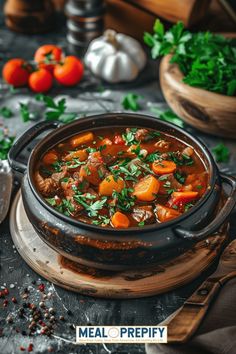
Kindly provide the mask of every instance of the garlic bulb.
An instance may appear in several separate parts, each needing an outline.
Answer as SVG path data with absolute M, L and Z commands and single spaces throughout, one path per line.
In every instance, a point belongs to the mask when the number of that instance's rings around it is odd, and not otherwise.
M 113 30 L 106 30 L 104 35 L 92 41 L 89 46 L 85 58 L 85 64 L 92 72 L 95 75 L 110 83 L 116 83 L 134 80 L 145 65 L 147 60 L 145 52 L 137 40 L 127 35 L 121 33 L 117 33 Z

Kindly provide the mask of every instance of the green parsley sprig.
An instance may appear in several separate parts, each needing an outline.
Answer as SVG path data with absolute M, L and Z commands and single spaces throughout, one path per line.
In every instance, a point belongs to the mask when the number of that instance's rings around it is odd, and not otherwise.
M 172 53 L 171 63 L 177 63 L 184 76 L 183 81 L 189 85 L 201 88 L 210 91 L 231 96 L 236 95 L 236 40 L 228 38 L 208 32 L 191 33 L 185 30 L 182 22 L 178 22 L 167 31 L 165 31 L 164 27 L 160 20 L 156 20 L 153 29 L 153 34 L 147 33 L 144 34 L 144 41 L 151 49 L 151 54 L 153 59 Z

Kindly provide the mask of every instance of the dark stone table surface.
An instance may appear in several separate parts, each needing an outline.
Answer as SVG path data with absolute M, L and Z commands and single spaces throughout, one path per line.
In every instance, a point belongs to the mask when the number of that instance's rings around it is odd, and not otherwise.
M 176 309 L 181 306 L 184 301 L 213 269 L 215 265 L 192 283 L 178 289 L 159 296 L 130 300 L 107 300 L 84 296 L 70 292 L 55 286 L 43 279 L 30 269 L 14 248 L 8 226 L 11 221 L 8 216 L 0 226 L 0 292 L 5 286 L 10 290 L 10 297 L 16 297 L 18 305 L 10 301 L 7 307 L 3 308 L 3 299 L 0 299 L 0 354 L 21 353 L 20 346 L 27 348 L 30 342 L 34 345 L 34 353 L 44 353 L 53 352 L 60 353 L 103 354 L 107 353 L 120 354 L 132 354 L 145 353 L 144 345 L 89 345 L 77 346 L 73 344 L 75 337 L 74 325 L 84 325 L 88 324 L 97 325 L 154 325 L 163 320 Z M 54 88 L 52 95 L 58 97 L 67 97 L 69 109 L 84 114 L 94 114 L 106 111 L 122 111 L 121 97 L 126 93 L 131 91 L 143 95 L 141 113 L 151 114 L 150 106 L 166 107 L 158 81 L 158 63 L 151 63 L 138 81 L 132 84 L 122 85 L 114 87 L 104 86 L 101 91 L 101 84 L 87 73 L 84 80 L 77 88 L 69 89 Z M 38 287 L 40 283 L 45 283 L 45 292 L 52 294 L 47 304 L 55 308 L 57 317 L 62 314 L 67 321 L 57 321 L 58 325 L 51 337 L 40 335 L 29 336 L 24 332 L 27 322 L 26 318 L 20 319 L 17 313 L 22 301 L 20 295 L 27 286 L 31 292 L 27 301 L 37 302 L 40 294 Z M 66 51 L 65 26 L 60 19 L 56 21 L 56 30 L 46 35 L 29 36 L 13 33 L 6 29 L 1 15 L 0 20 L 0 50 L 1 64 L 9 58 L 19 56 L 28 59 L 32 57 L 35 50 L 40 44 L 51 43 L 60 44 Z M 11 133 L 18 135 L 34 123 L 22 123 L 18 113 L 18 102 L 28 102 L 32 100 L 32 94 L 26 89 L 19 90 L 13 94 L 0 82 L 0 106 L 5 105 L 10 106 L 15 113 L 15 117 L 4 121 L 0 117 L 0 124 L 8 126 Z M 236 141 L 212 137 L 201 133 L 189 127 L 185 127 L 194 135 L 198 135 L 210 148 L 223 141 L 230 149 L 231 153 L 230 162 L 219 166 L 223 171 L 236 174 Z M 230 238 L 234 238 L 236 231 L 235 212 L 231 218 Z M 6 324 L 6 317 L 13 316 L 14 324 Z

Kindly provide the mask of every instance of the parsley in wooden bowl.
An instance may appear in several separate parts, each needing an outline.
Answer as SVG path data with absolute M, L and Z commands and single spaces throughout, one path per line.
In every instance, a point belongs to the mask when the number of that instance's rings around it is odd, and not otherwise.
M 236 138 L 236 39 L 226 37 L 208 32 L 204 32 L 192 33 L 184 29 L 183 23 L 179 22 L 166 32 L 162 23 L 158 19 L 154 25 L 154 34 L 145 33 L 144 38 L 145 43 L 151 48 L 151 52 L 153 59 L 163 56 L 160 66 L 160 81 L 162 90 L 166 100 L 175 113 L 179 116 L 187 123 L 202 131 L 215 135 Z

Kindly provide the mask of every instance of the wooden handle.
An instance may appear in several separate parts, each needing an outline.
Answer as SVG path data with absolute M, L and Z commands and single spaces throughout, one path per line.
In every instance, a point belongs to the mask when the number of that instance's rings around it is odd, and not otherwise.
M 211 302 L 215 297 L 218 293 L 222 285 L 226 283 L 229 280 L 236 276 L 236 272 L 230 272 L 227 276 L 214 278 L 210 277 L 202 284 L 184 304 L 183 306 L 170 321 L 168 324 L 168 343 L 174 342 L 177 343 L 177 342 L 182 343 L 187 341 L 195 332 L 197 330 L 207 311 Z

